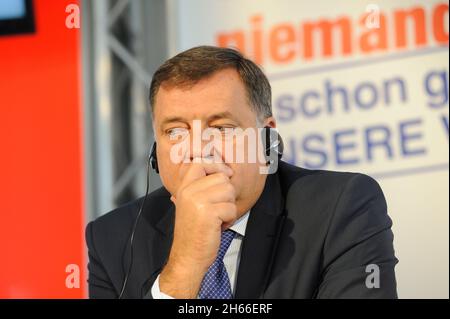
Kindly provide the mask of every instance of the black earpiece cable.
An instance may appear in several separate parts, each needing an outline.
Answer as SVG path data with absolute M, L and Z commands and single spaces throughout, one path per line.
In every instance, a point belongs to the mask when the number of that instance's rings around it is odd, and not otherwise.
M 146 190 L 144 198 L 142 202 L 141 203 L 138 213 L 135 219 L 132 231 L 130 237 L 129 241 L 130 245 L 130 265 L 128 269 L 127 273 L 124 279 L 120 293 L 118 297 L 118 299 L 122 299 L 124 293 L 128 282 L 129 277 L 131 273 L 133 264 L 133 246 L 134 238 L 138 223 L 144 207 L 146 200 L 148 196 L 149 188 L 149 184 L 151 156 L 149 156 L 147 162 L 147 171 L 146 186 Z

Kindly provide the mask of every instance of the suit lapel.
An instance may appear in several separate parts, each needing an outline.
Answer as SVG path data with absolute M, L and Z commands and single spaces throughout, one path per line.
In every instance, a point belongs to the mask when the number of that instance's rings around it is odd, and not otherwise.
M 149 236 L 147 240 L 148 251 L 150 252 L 150 269 L 157 271 L 161 269 L 165 264 L 169 254 L 172 242 L 175 210 L 175 207 L 172 203 L 171 205 L 159 222 L 157 223 L 156 227 L 158 231 L 152 232 L 153 236 Z
M 265 187 L 260 197 L 251 210 L 244 239 L 242 244 L 240 261 L 235 294 L 235 298 L 245 299 L 248 298 L 261 298 L 263 294 L 269 278 L 275 250 L 280 230 L 284 220 L 284 201 L 281 192 L 281 188 L 279 183 L 278 174 L 272 174 L 267 176 Z

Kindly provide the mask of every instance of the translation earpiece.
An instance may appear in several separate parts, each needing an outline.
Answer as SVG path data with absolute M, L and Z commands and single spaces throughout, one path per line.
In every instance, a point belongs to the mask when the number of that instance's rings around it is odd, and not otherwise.
M 158 163 L 157 160 L 156 149 L 157 145 L 156 142 L 154 142 L 151 149 L 149 157 L 150 162 L 152 169 L 154 169 L 156 173 L 160 174 L 159 173 Z
M 282 157 L 284 149 L 284 144 L 282 139 L 280 135 L 277 130 L 266 125 L 262 131 L 263 145 L 265 145 L 265 154 L 268 164 L 274 160 L 272 156 L 277 156 L 279 161 Z

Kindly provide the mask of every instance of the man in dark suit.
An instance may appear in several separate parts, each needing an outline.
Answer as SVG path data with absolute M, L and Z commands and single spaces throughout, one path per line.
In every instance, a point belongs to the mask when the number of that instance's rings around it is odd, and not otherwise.
M 269 82 L 259 67 L 234 50 L 203 46 L 185 51 L 165 62 L 154 75 L 150 89 L 150 103 L 153 114 L 157 164 L 164 187 L 107 214 L 88 224 L 86 231 L 86 239 L 89 251 L 89 293 L 91 298 L 273 298 L 397 298 L 394 268 L 398 260 L 394 256 L 392 226 L 382 191 L 376 181 L 363 174 L 304 169 L 279 161 L 270 175 L 262 174 L 261 166 L 268 165 L 273 169 L 274 161 L 255 162 L 250 160 L 250 142 L 242 136 L 243 130 L 257 131 L 262 128 L 275 128 L 276 123 L 271 110 L 271 92 Z M 204 130 L 213 128 L 219 136 L 213 144 L 195 143 L 196 123 Z M 225 144 L 245 150 L 243 162 L 227 155 Z M 275 144 L 268 139 L 255 147 L 259 155 Z M 136 219 L 142 203 L 142 217 Z M 130 243 L 131 233 L 133 238 L 132 250 Z

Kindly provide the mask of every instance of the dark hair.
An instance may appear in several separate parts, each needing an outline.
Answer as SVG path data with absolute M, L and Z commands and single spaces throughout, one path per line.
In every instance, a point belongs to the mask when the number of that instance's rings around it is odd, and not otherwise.
M 179 86 L 191 86 L 195 84 L 200 80 L 208 77 L 218 71 L 228 68 L 234 68 L 238 73 L 246 89 L 249 101 L 258 116 L 258 120 L 272 116 L 271 97 L 271 87 L 267 78 L 261 69 L 254 62 L 244 57 L 239 51 L 229 48 L 223 48 L 211 46 L 198 46 L 182 52 L 171 58 L 161 65 L 154 74 L 151 83 L 149 97 L 151 110 L 153 114 L 156 95 L 160 86 L 164 84 L 176 87 Z

